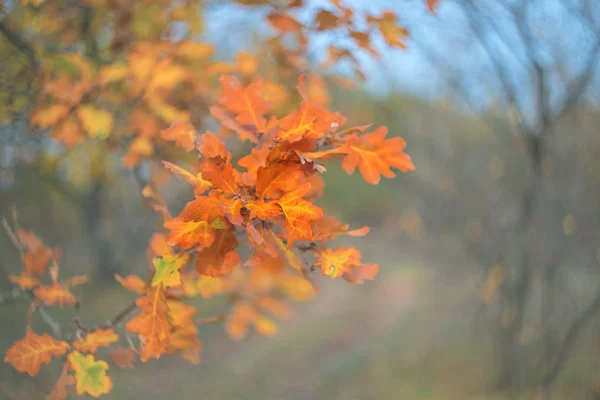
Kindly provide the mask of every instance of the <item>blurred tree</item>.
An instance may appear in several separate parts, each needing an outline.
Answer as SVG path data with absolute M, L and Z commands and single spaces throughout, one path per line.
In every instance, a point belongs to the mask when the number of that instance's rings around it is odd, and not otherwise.
M 540 386 L 547 397 L 577 337 L 600 309 L 600 287 L 597 283 L 595 254 L 598 244 L 593 238 L 597 223 L 592 216 L 598 215 L 598 186 L 589 170 L 590 160 L 594 158 L 594 136 L 577 134 L 578 114 L 585 113 L 585 103 L 599 83 L 597 77 L 600 48 L 600 7 L 594 2 L 584 0 L 520 1 L 501 0 L 495 1 L 452 0 L 445 3 L 441 23 L 434 27 L 428 24 L 414 29 L 421 54 L 438 70 L 450 89 L 462 99 L 472 112 L 480 114 L 497 141 L 496 155 L 482 154 L 472 142 L 462 142 L 446 153 L 452 169 L 462 167 L 466 172 L 456 189 L 461 195 L 450 214 L 463 216 L 466 244 L 484 268 L 484 300 L 497 299 L 495 310 L 500 374 L 497 383 L 499 388 L 509 388 L 515 396 L 529 385 Z M 571 279 L 588 281 L 589 273 L 594 277 L 596 289 L 581 291 L 578 300 L 584 303 L 576 313 L 561 314 L 569 294 L 559 295 L 561 288 Z M 530 346 L 532 333 L 538 338 L 535 346 Z M 541 367 L 530 362 L 534 357 L 539 360 Z M 471 196 L 470 202 L 463 202 L 463 196 Z

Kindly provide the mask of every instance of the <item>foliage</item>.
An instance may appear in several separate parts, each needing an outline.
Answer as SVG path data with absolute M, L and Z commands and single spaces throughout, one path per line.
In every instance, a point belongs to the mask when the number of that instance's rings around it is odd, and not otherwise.
M 150 276 L 114 276 L 121 285 L 139 296 L 107 323 L 88 328 L 75 319 L 75 332 L 64 335 L 44 307 L 78 305 L 71 287 L 88 282 L 84 275 L 59 280 L 60 250 L 49 248 L 35 235 L 20 229 L 15 215 L 11 224 L 4 218 L 3 225 L 22 257 L 23 272 L 9 278 L 31 303 L 26 336 L 7 350 L 5 359 L 19 371 L 37 375 L 41 366 L 55 357 L 64 357 L 64 368 L 49 399 L 64 399 L 72 385 L 77 393 L 97 397 L 110 391 L 113 385 L 99 350 L 108 346 L 115 365 L 128 368 L 137 357 L 143 362 L 176 352 L 194 364 L 200 362 L 199 324 L 224 321 L 226 333 L 234 340 L 244 339 L 250 328 L 267 337 L 278 331 L 274 318 L 284 318 L 290 313 L 286 300 L 309 301 L 319 291 L 309 273 L 320 268 L 322 275 L 357 283 L 375 278 L 380 268 L 375 264 L 363 264 L 360 252 L 353 248 L 329 248 L 327 242 L 343 235 L 364 236 L 369 228 L 350 229 L 314 204 L 324 189 L 325 164 L 337 159 L 349 175 L 357 169 L 368 184 L 377 184 L 381 177 L 394 178 L 393 168 L 405 172 L 415 169 L 400 137 L 386 138 L 387 128 L 343 127 L 347 118 L 328 109 L 329 98 L 325 78 L 317 72 L 330 71 L 340 61 L 349 61 L 358 80 L 364 78 L 357 55 L 362 51 L 376 58 L 380 55 L 371 37 L 379 34 L 388 47 L 404 48 L 408 31 L 397 24 L 396 15 L 388 10 L 379 15 L 358 12 L 336 0 L 332 0 L 323 8 L 312 9 L 302 1 L 237 1 L 240 7 L 262 8 L 273 35 L 265 40 L 265 54 L 238 53 L 234 63 L 216 59 L 214 45 L 196 40 L 203 29 L 203 5 L 198 2 L 169 2 L 25 0 L 5 5 L 1 29 L 8 46 L 15 47 L 28 59 L 32 72 L 29 76 L 16 67 L 15 79 L 30 79 L 27 100 L 2 95 L 2 119 L 11 121 L 34 107 L 28 121 L 35 132 L 47 132 L 66 149 L 86 143 L 102 143 L 122 157 L 123 167 L 137 170 L 144 165 L 163 167 L 192 187 L 194 198 L 174 217 L 160 193 L 160 173 L 143 182 L 141 193 L 163 219 L 165 231 L 155 232 L 148 245 Z M 220 294 L 230 302 L 228 313 L 201 319 L 185 300 L 199 296 L 207 299 Z M 327 46 L 323 62 L 312 68 L 308 55 L 315 36 L 327 38 L 326 31 L 348 40 Z M 53 331 L 40 336 L 32 331 L 30 319 L 37 310 Z M 236 152 L 246 141 L 250 150 L 236 162 L 224 139 L 234 137 Z M 216 122 L 220 128 L 199 135 L 195 127 Z M 330 75 L 331 82 L 348 86 L 352 78 Z M 299 106 L 289 85 L 298 82 Z M 302 10 L 312 10 L 310 19 L 301 21 Z M 432 13 L 437 1 L 427 1 Z

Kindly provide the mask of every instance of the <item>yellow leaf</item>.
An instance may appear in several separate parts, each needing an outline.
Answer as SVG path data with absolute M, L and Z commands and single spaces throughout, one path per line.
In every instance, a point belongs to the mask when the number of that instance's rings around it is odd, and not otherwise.
M 121 65 L 110 65 L 106 66 L 100 70 L 100 82 L 103 84 L 107 84 L 125 79 L 129 75 L 129 70 L 127 66 Z
M 109 136 L 113 128 L 113 116 L 108 111 L 97 108 L 91 105 L 82 105 L 77 110 L 77 114 L 81 123 L 85 130 L 91 137 L 95 137 L 103 139 Z
M 73 351 L 68 358 L 71 368 L 75 371 L 76 391 L 79 395 L 86 393 L 96 398 L 104 394 L 109 393 L 112 388 L 112 382 L 110 377 L 106 375 L 106 371 L 109 367 L 105 361 L 96 361 L 93 355 L 84 355 L 77 351 Z

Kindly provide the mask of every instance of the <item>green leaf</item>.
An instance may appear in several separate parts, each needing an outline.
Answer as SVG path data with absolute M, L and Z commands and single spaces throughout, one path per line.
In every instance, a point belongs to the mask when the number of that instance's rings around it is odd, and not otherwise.
M 151 285 L 156 286 L 162 283 L 166 287 L 179 286 L 181 283 L 181 278 L 179 270 L 187 264 L 188 260 L 188 254 L 178 254 L 176 255 L 160 256 L 153 258 L 153 264 L 156 271 L 153 279 Z
M 103 394 L 109 393 L 112 388 L 112 382 L 109 376 L 105 373 L 109 367 L 107 363 L 103 361 L 96 361 L 93 355 L 84 355 L 77 351 L 75 351 L 70 354 L 68 359 L 71 367 L 75 373 L 76 391 L 79 395 L 87 393 L 94 397 L 98 397 Z

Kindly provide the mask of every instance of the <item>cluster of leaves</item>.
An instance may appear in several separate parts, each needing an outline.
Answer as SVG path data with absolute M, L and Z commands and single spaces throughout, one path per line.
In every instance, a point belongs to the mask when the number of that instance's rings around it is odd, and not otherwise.
M 390 178 L 395 176 L 392 168 L 407 171 L 414 169 L 410 157 L 403 152 L 406 143 L 399 137 L 387 139 L 385 127 L 366 133 L 368 125 L 341 130 L 346 118 L 306 99 L 303 76 L 297 88 L 305 98 L 298 110 L 282 118 L 269 115 L 270 105 L 264 98 L 260 78 L 245 87 L 233 76 L 223 75 L 220 80 L 223 89 L 212 112 L 224 123 L 236 130 L 240 140 L 252 142 L 251 152 L 236 163 L 246 171 L 234 168 L 231 155 L 222 140 L 210 131 L 199 136 L 192 125 L 184 122 L 174 124 L 160 134 L 186 151 L 197 153 L 198 161 L 188 170 L 166 161 L 163 165 L 193 187 L 195 197 L 173 218 L 163 200 L 149 185 L 144 192 L 164 218 L 168 232 L 157 232 L 150 240 L 149 252 L 153 268 L 152 278 L 147 281 L 135 275 L 115 277 L 125 288 L 138 294 L 134 308 L 139 313 L 125 324 L 125 334 L 136 334 L 140 342 L 136 350 L 142 362 L 176 352 L 192 362 L 199 363 L 201 344 L 193 318 L 197 311 L 184 302 L 185 297 L 227 295 L 231 300 L 230 312 L 223 316 L 227 333 L 235 340 L 243 338 L 251 326 L 260 334 L 270 336 L 276 332 L 275 322 L 268 316 L 285 317 L 290 313 L 285 298 L 302 301 L 312 298 L 316 289 L 308 274 L 316 269 L 332 278 L 340 277 L 352 283 L 374 278 L 379 271 L 379 265 L 362 263 L 360 252 L 354 248 L 327 248 L 325 242 L 342 235 L 363 236 L 369 231 L 367 227 L 354 230 L 326 214 L 312 202 L 323 192 L 324 163 L 341 157 L 343 168 L 350 174 L 357 168 L 368 183 L 377 184 L 382 176 Z M 33 375 L 53 357 L 66 356 L 65 368 L 54 393 L 66 393 L 65 385 L 74 381 L 77 392 L 97 396 L 111 390 L 111 380 L 106 374 L 108 363 L 94 359 L 97 349 L 118 342 L 119 336 L 111 325 L 105 328 L 85 329 L 80 326 L 71 342 L 36 334 L 28 327 L 26 336 L 7 351 L 6 360 L 18 370 Z M 77 303 L 68 287 L 85 281 L 85 277 L 75 277 L 63 282 L 58 280 L 57 250 L 50 249 L 32 234 L 18 229 L 14 239 L 23 253 L 23 273 L 10 279 L 29 293 L 34 303 L 40 301 L 47 305 Z M 38 278 L 50 265 L 51 286 L 42 285 Z M 248 255 L 244 262 L 239 251 L 242 243 Z
M 278 331 L 274 318 L 286 318 L 290 312 L 288 301 L 309 301 L 318 289 L 310 274 L 317 269 L 324 276 L 358 283 L 375 278 L 380 266 L 361 262 L 361 253 L 353 247 L 328 248 L 327 242 L 341 236 L 365 236 L 370 228 L 353 229 L 325 213 L 314 202 L 324 191 L 325 164 L 340 158 L 342 168 L 350 175 L 357 169 L 367 183 L 377 184 L 382 177 L 395 178 L 394 169 L 404 172 L 415 169 L 409 156 L 404 153 L 405 142 L 399 137 L 386 138 L 387 128 L 364 126 L 343 129 L 346 118 L 327 109 L 328 97 L 324 78 L 318 74 L 298 75 L 308 68 L 308 51 L 313 37 L 324 32 L 332 37 L 350 39 L 346 48 L 338 40 L 328 48 L 321 68 L 328 69 L 341 60 L 349 60 L 357 75 L 363 77 L 356 55 L 357 49 L 378 58 L 371 36 L 380 35 L 388 46 L 404 48 L 407 31 L 398 25 L 396 15 L 389 10 L 377 15 L 359 13 L 336 0 L 314 10 L 307 21 L 301 22 L 300 11 L 307 7 L 302 0 L 264 1 L 235 1 L 243 6 L 266 8 L 266 21 L 276 33 L 267 40 L 267 57 L 240 52 L 232 63 L 214 59 L 214 45 L 194 40 L 202 30 L 202 7 L 198 1 L 173 1 L 86 0 L 78 2 L 52 0 L 22 1 L 0 11 L 8 15 L 14 30 L 1 26 L 12 43 L 27 46 L 27 40 L 37 43 L 24 52 L 39 67 L 39 89 L 30 121 L 32 126 L 50 130 L 53 139 L 69 147 L 89 140 L 106 141 L 107 148 L 122 149 L 124 167 L 135 167 L 144 162 L 156 165 L 163 159 L 195 161 L 185 167 L 163 160 L 164 167 L 192 187 L 194 198 L 174 217 L 154 185 L 145 186 L 142 193 L 164 220 L 164 231 L 156 232 L 148 242 L 149 276 L 114 276 L 123 287 L 137 295 L 136 299 L 105 325 L 85 327 L 76 319 L 74 332 L 63 336 L 44 307 L 79 304 L 70 287 L 87 282 L 85 275 L 59 280 L 60 250 L 47 247 L 33 234 L 4 225 L 23 258 L 22 274 L 9 277 L 31 304 L 25 337 L 8 349 L 5 359 L 19 371 L 34 375 L 53 358 L 63 357 L 64 369 L 49 399 L 65 399 L 68 387 L 74 385 L 76 393 L 97 397 L 110 391 L 113 385 L 99 349 L 108 347 L 114 364 L 126 368 L 138 358 L 143 362 L 176 352 L 194 364 L 200 361 L 201 344 L 198 325 L 223 321 L 226 334 L 239 341 L 252 330 L 269 337 Z M 185 302 L 192 297 L 208 298 L 219 295 L 230 300 L 227 313 L 209 318 L 196 317 L 196 309 Z M 251 150 L 235 163 L 222 138 L 228 134 L 249 145 Z M 31 316 L 37 310 L 54 332 L 39 335 L 31 329 Z M 266 69 L 277 64 L 277 73 L 269 81 L 257 78 L 259 69 Z M 211 116 L 219 125 L 219 131 L 196 132 Z M 302 101 L 299 107 L 294 106 L 296 94 L 286 85 L 295 81 Z M 436 1 L 426 1 L 432 12 Z
M 303 1 L 233 1 L 245 7 L 265 9 L 266 23 L 274 33 L 265 40 L 264 54 L 255 55 L 242 51 L 232 63 L 214 59 L 214 44 L 194 40 L 202 33 L 204 8 L 198 1 L 150 2 L 87 0 L 80 3 L 53 0 L 24 1 L 12 4 L 4 10 L 6 24 L 21 35 L 15 46 L 23 46 L 27 40 L 34 42 L 30 54 L 39 69 L 34 71 L 38 90 L 32 100 L 34 107 L 30 120 L 32 126 L 43 130 L 51 128 L 54 139 L 71 147 L 88 138 L 107 141 L 113 146 L 125 150 L 123 165 L 131 168 L 165 150 L 158 133 L 174 122 L 183 121 L 199 126 L 208 115 L 207 105 L 213 103 L 217 86 L 214 78 L 224 73 L 250 78 L 261 68 L 274 78 L 264 83 L 267 97 L 280 106 L 290 98 L 289 80 L 295 81 L 298 71 L 315 70 L 306 56 L 318 41 L 314 37 L 333 38 L 320 65 L 326 72 L 341 61 L 347 61 L 359 77 L 364 78 L 358 58 L 359 51 L 377 57 L 379 53 L 374 44 L 374 38 L 379 35 L 389 47 L 404 48 L 408 32 L 398 24 L 397 15 L 391 11 L 384 11 L 379 15 L 356 11 L 337 0 L 333 0 L 319 7 L 311 7 Z M 314 87 L 308 94 L 324 97 L 324 81 L 317 77 L 311 83 Z M 15 105 L 0 107 L 8 113 L 2 120 L 15 115 L 15 108 L 29 103 L 21 98 Z M 332 80 L 341 84 L 351 84 L 353 80 L 333 75 Z M 15 102 L 12 93 L 6 101 Z

